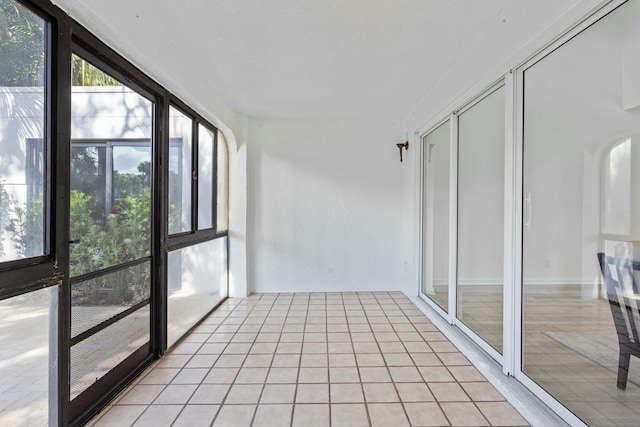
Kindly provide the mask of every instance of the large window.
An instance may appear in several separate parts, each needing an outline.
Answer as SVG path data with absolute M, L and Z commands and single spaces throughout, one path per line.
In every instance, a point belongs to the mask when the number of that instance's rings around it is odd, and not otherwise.
M 45 20 L 14 0 L 6 0 L 0 3 L 0 121 L 0 262 L 23 259 L 44 255 L 48 252 L 45 215 L 47 211 L 48 141 L 43 141 L 45 137 L 46 101 L 45 73 L 47 58 L 45 49 L 47 32 Z
M 640 415 L 640 371 L 637 358 L 632 357 L 630 367 L 624 368 L 624 361 L 619 355 L 619 342 L 629 341 L 633 327 L 638 325 L 637 283 L 630 279 L 627 287 L 611 288 L 602 284 L 603 272 L 617 281 L 630 276 L 633 262 L 640 259 L 640 81 L 640 2 L 631 1 L 623 5 L 524 71 L 524 95 L 522 259 L 523 307 L 522 370 L 531 379 L 589 425 L 627 426 L 637 425 Z M 598 252 L 615 259 L 614 264 L 604 263 L 602 272 L 597 257 Z M 628 375 L 625 389 L 617 385 L 620 366 Z

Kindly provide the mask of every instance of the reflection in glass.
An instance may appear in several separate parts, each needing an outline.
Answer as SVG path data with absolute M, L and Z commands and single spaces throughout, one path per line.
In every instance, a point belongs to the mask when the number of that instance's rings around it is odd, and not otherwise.
M 214 133 L 201 125 L 198 125 L 199 134 L 198 147 L 198 229 L 213 228 L 213 198 L 215 165 L 214 164 Z
M 224 237 L 168 253 L 168 306 L 167 310 L 168 324 L 168 346 L 172 345 L 227 295 L 227 238 Z
M 101 225 L 105 227 L 106 223 L 107 208 L 106 205 L 106 179 L 107 173 L 106 168 L 107 160 L 106 156 L 107 150 L 104 144 L 100 146 L 72 145 L 71 150 L 71 178 L 72 198 L 78 198 L 77 204 L 86 197 L 89 211 L 86 219 Z M 85 227 L 72 227 L 70 236 L 71 240 L 79 240 L 86 232 Z M 81 206 L 72 203 L 72 215 L 76 213 L 76 209 Z
M 191 231 L 191 225 L 192 151 L 192 120 L 173 107 L 170 107 L 170 135 L 169 158 L 169 207 L 168 230 L 169 234 Z
M 120 363 L 149 341 L 150 329 L 150 309 L 147 305 L 133 313 L 71 347 L 71 399 L 73 399 L 101 378 Z
M 640 418 L 640 367 L 638 358 L 632 357 L 625 391 L 618 388 L 619 340 L 612 311 L 597 256 L 600 252 L 611 258 L 625 252 L 618 265 L 638 261 L 640 234 L 640 83 L 638 77 L 640 69 L 640 2 L 627 2 L 525 71 L 523 173 L 523 258 L 522 262 L 523 298 L 523 372 L 588 425 L 624 426 L 637 425 Z M 630 276 L 627 269 L 620 269 L 616 277 Z M 628 318 L 630 324 L 636 323 L 635 314 Z M 614 270 L 605 268 L 605 277 Z
M 58 286 L 48 288 L 0 301 L 0 366 L 0 425 L 25 427 L 39 425 L 57 425 L 56 414 L 49 414 L 50 399 L 55 409 L 57 392 L 56 382 L 57 334 L 58 317 L 57 304 Z
M 45 96 L 45 65 L 47 61 L 45 47 L 46 26 L 44 20 L 19 3 L 13 0 L 4 0 L 0 6 L 0 176 L 0 262 L 28 258 L 45 254 L 45 196 L 47 169 L 44 138 Z
M 504 207 L 504 86 L 494 92 L 460 115 L 458 121 L 458 198 L 457 315 L 460 320 L 498 351 L 502 352 L 503 307 Z
M 150 256 L 151 183 L 152 175 L 151 165 L 152 103 L 80 57 L 74 54 L 72 65 L 73 82 L 72 105 L 71 187 L 70 200 L 70 275 L 73 277 L 130 261 Z
M 603 162 L 603 193 L 602 214 L 603 218 L 602 225 L 602 234 L 608 234 L 627 235 L 630 233 L 631 221 L 631 208 L 630 204 L 631 200 L 631 178 L 632 174 L 631 153 L 631 138 L 626 138 L 621 141 L 613 144 L 611 148 L 606 151 Z
M 423 275 L 422 292 L 439 305 L 443 310 L 448 311 L 449 261 L 449 194 L 450 124 L 448 120 L 431 132 L 423 137 L 423 235 Z
M 71 277 L 148 256 L 150 252 L 151 148 L 148 143 L 96 142 L 91 145 L 84 143 L 72 146 L 70 212 L 70 235 L 73 243 L 70 247 Z

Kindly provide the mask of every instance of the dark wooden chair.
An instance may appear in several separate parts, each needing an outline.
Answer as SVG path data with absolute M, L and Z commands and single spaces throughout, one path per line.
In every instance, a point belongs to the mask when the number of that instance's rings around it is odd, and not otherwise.
M 634 275 L 634 271 L 640 271 L 640 262 L 636 262 L 626 258 L 607 256 L 603 253 L 597 253 L 598 258 L 608 297 L 619 344 L 619 356 L 617 382 L 617 387 L 623 391 L 626 387 L 631 355 L 640 357 L 640 340 L 639 336 L 640 322 L 640 313 L 639 308 L 640 296 Z

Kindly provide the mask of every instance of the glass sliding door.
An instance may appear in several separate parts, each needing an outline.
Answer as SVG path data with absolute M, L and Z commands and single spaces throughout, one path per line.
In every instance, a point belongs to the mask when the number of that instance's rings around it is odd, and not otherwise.
M 74 419 L 85 408 L 104 396 L 104 391 L 118 382 L 150 354 L 151 238 L 151 220 L 153 103 L 81 57 L 74 54 L 72 61 L 72 100 L 70 192 L 70 282 L 71 288 L 70 419 Z
M 450 214 L 449 203 L 450 181 L 450 121 L 448 120 L 422 138 L 423 168 L 423 231 L 423 251 L 422 292 L 444 310 L 448 312 L 449 280 L 449 218 Z
M 522 372 L 589 425 L 625 426 L 637 425 L 640 418 L 640 359 L 632 356 L 628 367 L 619 353 L 619 343 L 636 341 L 631 347 L 640 348 L 632 332 L 638 325 L 638 262 L 640 258 L 640 81 L 640 2 L 627 2 L 571 39 L 524 71 L 524 87 L 522 259 L 523 304 Z M 622 385 L 619 374 L 626 372 L 628 376 Z M 608 281 L 603 284 L 603 272 Z
M 458 193 L 457 302 L 457 317 L 496 350 L 502 352 L 503 307 L 504 211 L 504 145 L 505 90 L 504 86 L 497 89 L 458 116 Z

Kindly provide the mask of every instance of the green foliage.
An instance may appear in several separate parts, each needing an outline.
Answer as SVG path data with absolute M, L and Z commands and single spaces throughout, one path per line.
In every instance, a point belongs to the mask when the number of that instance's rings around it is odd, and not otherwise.
M 27 203 L 20 203 L 11 197 L 0 182 L 0 258 L 6 254 L 4 244 L 10 240 L 14 245 L 18 258 L 27 258 L 42 255 L 44 251 L 43 243 L 44 239 L 44 210 L 43 195 L 37 193 L 33 195 Z
M 84 273 L 97 270 L 102 266 L 101 252 L 95 243 L 100 241 L 103 230 L 96 222 L 93 217 L 95 201 L 92 197 L 77 190 L 72 190 L 70 196 L 70 236 L 74 243 L 70 247 L 70 276 L 74 277 Z
M 106 227 L 102 227 L 92 216 L 94 199 L 78 190 L 72 190 L 70 201 L 71 215 L 70 219 L 72 235 L 81 237 L 71 246 L 70 259 L 70 273 L 72 277 L 149 256 L 150 252 L 150 191 L 146 190 L 139 197 L 129 196 L 115 199 L 114 213 L 109 215 Z M 75 303 L 86 304 L 131 304 L 149 296 L 150 273 L 148 269 L 132 267 L 103 277 L 86 281 L 74 288 L 73 299 Z
M 112 213 L 104 220 L 104 190 L 96 189 L 94 176 L 98 173 L 93 160 L 81 161 L 85 158 L 79 153 L 78 164 L 74 164 L 74 172 L 78 181 L 83 183 L 83 189 L 98 195 L 99 200 L 78 188 L 70 192 L 70 225 L 69 236 L 73 242 L 70 246 L 70 276 L 75 277 L 91 272 L 150 256 L 151 207 L 150 178 L 150 167 L 143 162 L 139 167 L 140 174 L 114 174 L 114 186 L 120 190 L 113 200 Z M 22 258 L 43 254 L 44 218 L 43 195 L 33 195 L 27 203 L 19 203 L 12 199 L 0 182 L 0 257 L 4 252 L 3 244 L 7 235 Z M 132 305 L 150 296 L 150 271 L 148 262 L 72 285 L 72 304 L 87 304 Z
M 117 80 L 91 64 L 85 60 L 73 54 L 72 59 L 72 86 L 122 86 L 122 84 Z
M 0 259 L 5 255 L 4 248 L 4 239 L 5 229 L 8 225 L 10 220 L 11 200 L 2 183 L 0 183 Z
M 44 43 L 45 37 L 45 25 L 44 20 L 14 0 L 0 0 L 0 59 L 0 86 L 44 86 L 45 47 Z
M 17 251 L 21 256 L 27 258 L 42 255 L 44 251 L 43 243 L 44 239 L 44 223 L 43 210 L 44 206 L 42 194 L 34 195 L 28 203 L 20 204 L 12 200 L 13 209 L 6 230 L 10 232 L 13 236 L 13 241 Z

